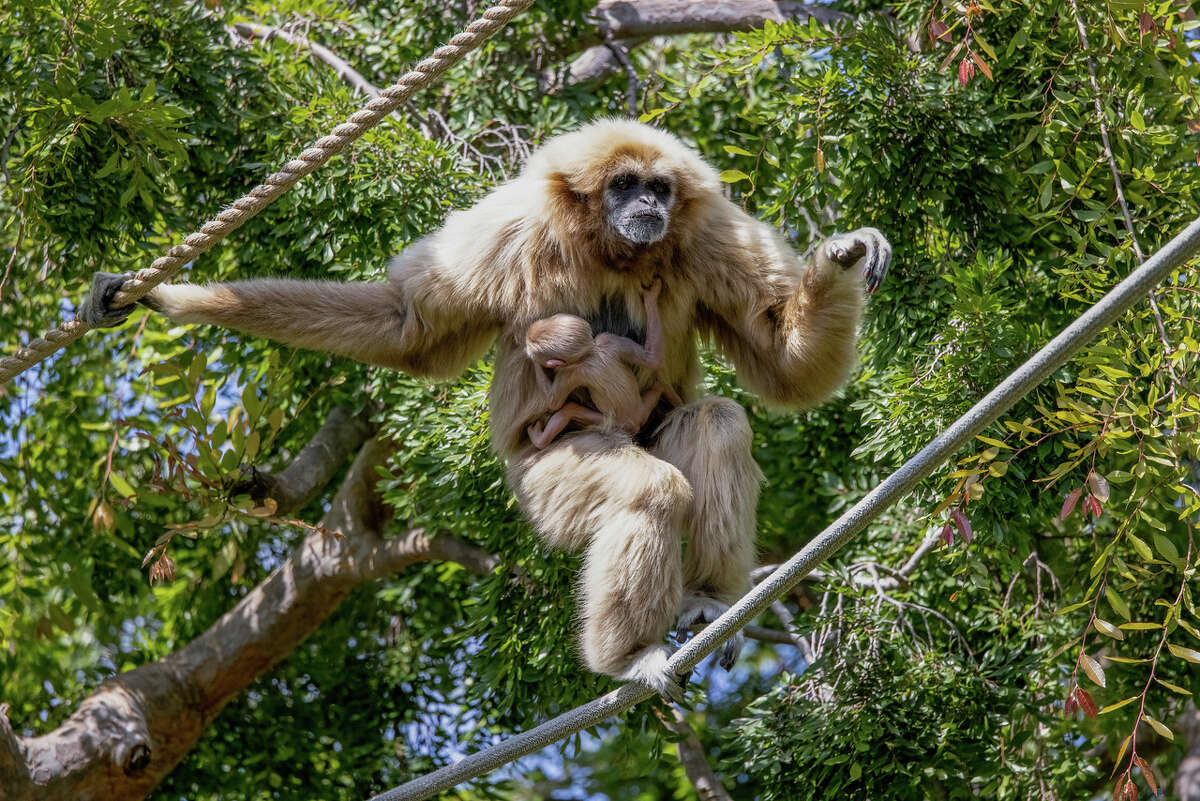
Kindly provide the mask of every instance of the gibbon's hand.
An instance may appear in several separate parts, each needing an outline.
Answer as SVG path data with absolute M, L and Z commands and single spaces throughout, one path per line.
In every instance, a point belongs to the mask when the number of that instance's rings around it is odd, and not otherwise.
M 873 293 L 879 288 L 887 273 L 892 257 L 891 246 L 881 232 L 874 228 L 867 227 L 843 234 L 836 234 L 828 239 L 823 246 L 829 259 L 847 269 L 861 261 L 863 264 L 863 274 L 867 290 Z
M 95 272 L 93 278 L 91 292 L 79 311 L 79 316 L 90 328 L 110 328 L 121 324 L 135 308 L 136 304 L 117 307 L 112 306 L 114 297 L 128 279 L 133 276 L 132 272 L 117 274 Z

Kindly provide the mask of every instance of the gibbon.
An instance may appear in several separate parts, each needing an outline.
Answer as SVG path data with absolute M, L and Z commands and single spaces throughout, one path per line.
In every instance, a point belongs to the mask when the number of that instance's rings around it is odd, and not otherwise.
M 643 296 L 646 321 L 645 345 L 607 332 L 594 336 L 587 321 L 573 315 L 561 314 L 534 322 L 526 332 L 526 354 L 541 368 L 535 373 L 545 394 L 550 415 L 546 422 L 539 420 L 527 428 L 530 440 L 537 448 L 546 448 L 569 424 L 616 427 L 632 435 L 639 432 L 664 394 L 674 407 L 684 404 L 669 386 L 658 380 L 643 393 L 631 368 L 638 365 L 655 372 L 663 367 L 663 334 L 656 301 L 661 290 L 661 280 L 656 280 Z M 593 408 L 566 399 L 576 389 L 586 389 Z
M 817 246 L 806 269 L 781 234 L 723 197 L 717 171 L 673 135 L 633 121 L 604 120 L 554 138 L 533 154 L 520 175 L 394 257 L 383 283 L 261 279 L 223 284 L 158 286 L 144 302 L 176 322 L 212 324 L 423 376 L 453 378 L 495 344 L 495 369 L 490 395 L 492 439 L 522 510 L 542 538 L 553 547 L 587 550 L 579 583 L 582 659 L 590 669 L 616 678 L 643 682 L 670 698 L 680 696 L 679 679 L 665 667 L 671 648 L 663 641 L 674 620 L 678 632 L 712 620 L 747 590 L 754 560 L 755 512 L 762 475 L 751 455 L 751 432 L 744 410 L 731 399 L 704 396 L 699 380 L 698 338 L 705 338 L 731 359 L 742 384 L 775 406 L 799 407 L 820 402 L 838 388 L 851 370 L 865 287 L 874 291 L 887 272 L 892 248 L 872 227 L 833 236 Z M 657 374 L 686 404 L 655 409 L 636 436 L 617 429 L 567 431 L 542 450 L 531 443 L 527 427 L 547 410 L 535 363 L 525 355 L 525 335 L 531 323 L 562 312 L 585 319 L 592 331 L 640 340 L 646 323 L 641 291 L 657 275 L 663 280 L 658 305 L 663 331 L 663 367 Z M 110 325 L 126 311 L 110 304 L 124 276 L 97 275 L 83 317 Z M 636 366 L 639 390 L 652 385 L 655 371 Z M 733 640 L 722 654 L 728 667 L 741 641 Z

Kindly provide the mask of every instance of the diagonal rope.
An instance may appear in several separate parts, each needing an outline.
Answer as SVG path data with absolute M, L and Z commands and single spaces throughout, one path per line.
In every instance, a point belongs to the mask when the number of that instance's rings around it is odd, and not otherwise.
M 679 675 L 691 669 L 856 535 L 1021 398 L 1069 360 L 1068 359 L 1200 249 L 1200 218 L 1197 219 L 1010 375 L 918 453 L 722 615 L 672 655 L 667 666 Z M 620 713 L 655 694 L 652 690 L 636 684 L 627 685 L 460 761 L 373 797 L 370 801 L 421 801 L 470 779 L 475 778 Z
M 337 127 L 240 198 L 147 267 L 140 270 L 126 282 L 112 300 L 115 307 L 132 304 L 179 271 L 183 266 L 209 250 L 306 176 L 320 167 L 330 158 L 339 153 L 394 111 L 420 89 L 424 88 L 532 4 L 533 0 L 501 0 L 446 44 L 442 46 Z M 91 328 L 77 317 L 21 347 L 11 356 L 0 358 L 0 385 L 8 381 L 82 336 Z

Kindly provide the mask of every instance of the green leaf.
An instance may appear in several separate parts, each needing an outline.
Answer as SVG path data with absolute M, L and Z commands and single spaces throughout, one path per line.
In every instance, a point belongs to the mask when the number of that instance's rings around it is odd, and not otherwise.
M 1169 740 L 1174 740 L 1173 732 L 1165 725 L 1148 714 L 1143 713 L 1143 718 L 1157 733 Z
M 1142 539 L 1131 533 L 1127 533 L 1126 538 L 1130 544 L 1135 550 L 1145 561 L 1153 561 L 1153 553 L 1148 545 Z
M 109 482 L 120 494 L 126 498 L 131 498 L 136 494 L 134 489 L 130 483 L 123 477 L 114 471 L 109 474 Z
M 1121 708 L 1126 705 L 1140 698 L 1139 694 L 1105 706 L 1098 711 L 1098 715 L 1103 715 Z
M 1188 648 L 1171 643 L 1167 643 L 1167 647 L 1173 655 L 1190 662 L 1200 664 L 1200 652 L 1193 649 Z
M 720 174 L 720 180 L 725 183 L 733 183 L 744 180 L 749 180 L 750 176 L 741 170 L 733 169 L 725 169 Z
M 1192 691 L 1179 686 L 1155 676 L 1155 681 L 1170 690 L 1179 694 L 1186 695 L 1191 695 Z
M 1124 633 L 1116 626 L 1100 618 L 1095 618 L 1093 623 L 1098 631 L 1116 640 L 1124 640 Z
M 1130 113 L 1130 121 L 1135 130 L 1140 131 L 1145 131 L 1146 127 L 1146 124 L 1142 114 L 1136 109 L 1132 109 Z
M 1111 607 L 1123 618 L 1127 621 L 1131 619 L 1131 613 L 1127 604 L 1121 596 L 1110 586 L 1106 586 L 1105 591 L 1105 595 Z

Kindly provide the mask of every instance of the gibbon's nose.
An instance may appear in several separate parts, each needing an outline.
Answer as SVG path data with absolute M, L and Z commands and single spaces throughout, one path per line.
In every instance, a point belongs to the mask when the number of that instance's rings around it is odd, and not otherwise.
M 643 194 L 639 195 L 638 200 L 641 205 L 653 209 L 657 209 L 658 205 L 657 198 L 651 193 L 648 192 Z

